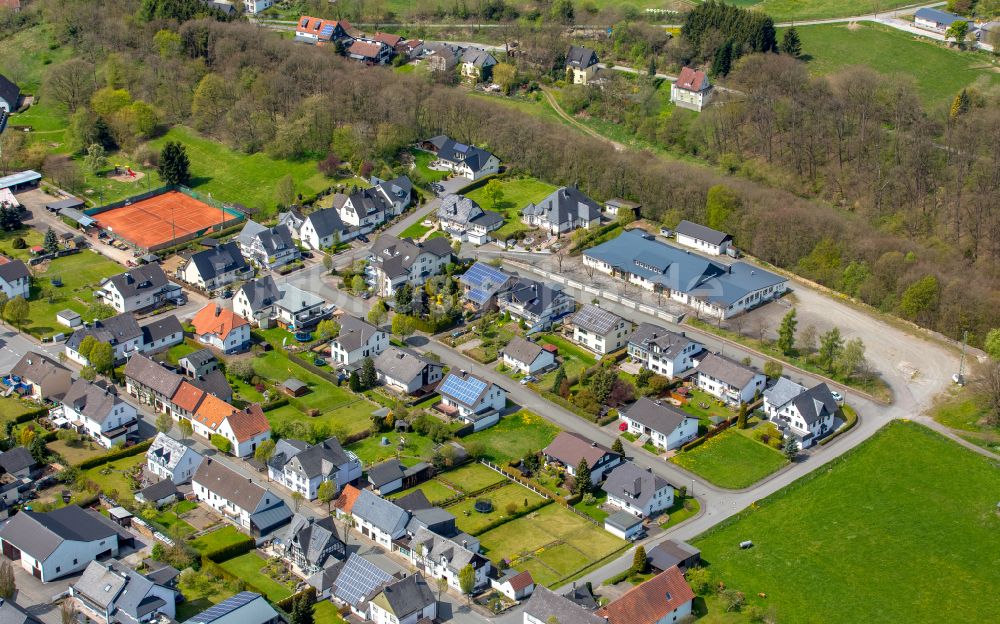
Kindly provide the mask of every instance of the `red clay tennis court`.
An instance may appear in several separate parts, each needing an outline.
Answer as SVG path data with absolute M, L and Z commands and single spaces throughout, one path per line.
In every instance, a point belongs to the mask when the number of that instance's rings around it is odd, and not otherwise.
M 100 227 L 107 229 L 116 236 L 142 249 L 153 250 L 186 240 L 205 231 L 211 227 L 233 220 L 234 216 L 178 191 L 168 192 L 94 215 Z

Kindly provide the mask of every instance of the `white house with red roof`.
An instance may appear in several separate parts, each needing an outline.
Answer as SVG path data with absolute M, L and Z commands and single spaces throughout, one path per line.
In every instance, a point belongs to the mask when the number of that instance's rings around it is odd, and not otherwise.
M 368 64 L 377 64 L 382 65 L 391 61 L 393 54 L 393 48 L 389 45 L 381 41 L 372 39 L 359 39 L 352 42 L 347 48 L 346 53 L 349 58 Z
M 596 615 L 605 618 L 608 624 L 663 624 L 681 621 L 691 614 L 695 594 L 691 589 L 680 570 L 674 566 L 646 582 L 634 587 L 619 598 L 596 611 Z
M 250 325 L 247 320 L 231 311 L 216 304 L 209 304 L 200 310 L 191 321 L 196 338 L 202 343 L 217 348 L 228 354 L 239 352 L 248 349 L 250 342 Z
M 522 600 L 528 598 L 533 592 L 535 587 L 535 583 L 529 571 L 518 572 L 515 570 L 508 570 L 497 578 L 491 579 L 491 587 L 502 593 L 512 600 Z
M 705 72 L 684 66 L 676 82 L 671 85 L 671 102 L 678 106 L 700 112 L 709 102 L 711 98 L 713 87 L 710 83 Z

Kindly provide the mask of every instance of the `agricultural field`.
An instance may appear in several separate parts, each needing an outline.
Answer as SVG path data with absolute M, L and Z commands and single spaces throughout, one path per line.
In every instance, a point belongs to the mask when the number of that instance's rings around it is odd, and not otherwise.
M 978 82 L 984 85 L 1000 85 L 1000 74 L 995 71 L 985 53 L 967 52 L 947 48 L 941 43 L 883 26 L 868 23 L 852 24 L 828 24 L 797 27 L 809 71 L 817 75 L 831 74 L 851 66 L 862 65 L 887 75 L 908 75 L 913 77 L 919 94 L 926 104 L 946 106 L 964 88 Z
M 477 202 L 483 209 L 502 213 L 506 220 L 505 224 L 494 233 L 494 237 L 501 240 L 516 232 L 533 229 L 520 221 L 521 211 L 527 204 L 537 202 L 543 199 L 555 190 L 555 186 L 530 177 L 498 178 L 504 195 L 496 205 L 485 195 L 485 187 L 481 187 L 468 193 L 467 197 Z
M 493 427 L 471 434 L 463 439 L 464 444 L 474 443 L 483 445 L 485 457 L 497 463 L 501 463 L 520 458 L 529 452 L 536 452 L 547 446 L 559 432 L 558 428 L 539 416 L 527 410 L 522 410 L 504 417 Z
M 694 540 L 714 579 L 746 595 L 749 603 L 774 609 L 777 622 L 835 622 L 866 621 L 923 623 L 938 622 L 945 613 L 960 614 L 961 621 L 992 621 L 1000 610 L 1000 574 L 995 563 L 1000 559 L 1000 545 L 994 537 L 1000 529 L 996 495 L 1000 488 L 1000 475 L 994 463 L 915 423 L 897 421 L 831 464 L 799 480 Z M 741 550 L 738 545 L 743 540 L 753 540 L 753 549 Z M 715 596 L 706 597 L 711 610 Z
M 692 449 L 673 456 L 670 461 L 692 472 L 721 487 L 735 489 L 750 486 L 788 463 L 787 459 L 781 453 L 734 430 L 728 430 Z
M 773 17 L 776 22 L 843 17 L 870 14 L 875 11 L 885 12 L 896 8 L 915 4 L 912 0 L 885 0 L 876 4 L 863 0 L 735 0 L 732 4 L 747 7 L 753 7 L 764 12 Z

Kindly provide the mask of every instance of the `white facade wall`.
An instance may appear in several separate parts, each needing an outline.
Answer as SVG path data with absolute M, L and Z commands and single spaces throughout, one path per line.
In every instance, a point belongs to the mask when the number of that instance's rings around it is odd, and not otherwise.
M 0 279 L 0 290 L 5 294 L 8 299 L 12 299 L 18 296 L 28 299 L 30 296 L 30 278 L 20 278 L 12 282 L 8 282 L 4 279 Z
M 416 611 L 401 618 L 396 617 L 373 602 L 369 603 L 370 608 L 368 618 L 376 624 L 414 624 L 422 618 L 433 620 L 437 617 L 437 605 L 435 600 L 432 603 L 426 606 L 421 611 Z
M 42 562 L 36 560 L 27 553 L 22 551 L 20 560 L 22 568 L 31 575 L 33 569 L 40 569 L 42 582 L 49 582 L 56 579 L 85 569 L 90 562 L 106 552 L 110 551 L 110 556 L 117 556 L 119 550 L 117 534 L 103 539 L 90 542 L 85 542 L 65 540 Z
M 63 405 L 66 415 L 72 419 L 79 419 L 89 436 L 106 448 L 110 448 L 114 443 L 103 435 L 104 431 L 109 431 L 137 418 L 137 409 L 126 401 L 114 406 L 111 411 L 106 417 L 102 424 L 87 417 L 73 409 L 68 403 Z
M 506 366 L 525 374 L 533 374 L 553 365 L 555 361 L 554 355 L 550 352 L 543 349 L 533 362 L 529 363 L 524 363 L 509 357 L 505 352 L 503 355 L 503 362 Z
M 388 334 L 382 330 L 371 335 L 364 345 L 352 351 L 347 351 L 342 348 L 336 339 L 331 344 L 331 359 L 338 364 L 349 365 L 353 365 L 360 362 L 366 357 L 376 357 L 389 346 Z
M 636 505 L 633 501 L 608 494 L 607 503 L 632 514 L 639 518 L 644 518 L 652 515 L 659 511 L 666 509 L 673 505 L 674 497 L 674 490 L 672 486 L 667 485 L 656 492 L 644 506 Z
M 663 449 L 670 450 L 674 449 L 693 439 L 697 436 L 698 428 L 698 420 L 693 418 L 685 418 L 680 425 L 670 432 L 665 432 L 651 431 L 650 436 L 650 441 L 656 446 Z M 645 431 L 645 426 L 623 415 L 622 420 L 627 423 L 630 432 L 636 435 L 642 435 Z
M 725 254 L 730 245 L 730 241 L 725 241 L 720 245 L 712 244 L 707 241 L 677 232 L 676 237 L 676 243 L 690 247 L 709 255 L 713 255 L 717 256 Z
M 608 334 L 602 335 L 574 326 L 574 332 L 573 337 L 574 341 L 597 354 L 602 355 L 613 352 L 624 347 L 628 341 L 629 330 L 627 328 L 628 324 L 624 321 L 620 321 Z
M 757 391 L 763 391 L 766 383 L 766 377 L 758 372 L 744 388 L 737 388 L 700 372 L 697 376 L 697 387 L 722 400 L 731 403 L 748 403 L 752 401 Z
M 147 459 L 146 466 L 148 471 L 163 479 L 169 479 L 174 483 L 178 485 L 190 481 L 203 458 L 200 454 L 188 448 L 184 453 L 182 457 L 172 469 L 154 460 L 152 456 L 147 455 Z

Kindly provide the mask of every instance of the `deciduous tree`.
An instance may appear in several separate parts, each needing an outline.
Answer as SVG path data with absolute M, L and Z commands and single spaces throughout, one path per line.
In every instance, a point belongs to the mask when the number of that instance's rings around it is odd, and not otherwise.
M 269 474 L 269 470 L 266 468 L 275 451 L 276 444 L 273 439 L 268 439 L 261 442 L 254 451 L 254 457 L 256 461 L 265 467 L 265 471 L 268 475 L 268 480 L 270 480 Z
M 17 591 L 16 581 L 11 563 L 9 559 L 4 558 L 0 564 L 0 598 L 7 600 L 13 600 Z
M 173 427 L 173 418 L 168 414 L 164 412 L 158 415 L 156 419 L 156 427 L 159 432 L 166 433 L 170 431 Z
M 820 337 L 820 345 L 818 355 L 818 359 L 821 366 L 828 371 L 832 371 L 835 362 L 839 356 L 843 348 L 843 340 L 839 328 L 834 327 Z
M 189 419 L 185 418 L 180 418 L 178 422 L 178 427 L 181 433 L 183 438 L 189 438 L 193 433 L 193 427 Z
M 459 571 L 459 583 L 461 592 L 471 601 L 471 594 L 475 588 L 476 578 L 475 570 L 471 565 L 467 565 Z
M 325 480 L 317 487 L 317 498 L 323 503 L 327 504 L 328 510 L 329 514 L 332 501 L 336 498 L 337 492 L 337 485 L 335 481 L 331 480 Z
M 21 296 L 19 295 L 6 302 L 3 312 L 7 321 L 15 325 L 19 333 L 22 325 L 29 315 L 30 310 L 28 302 Z

